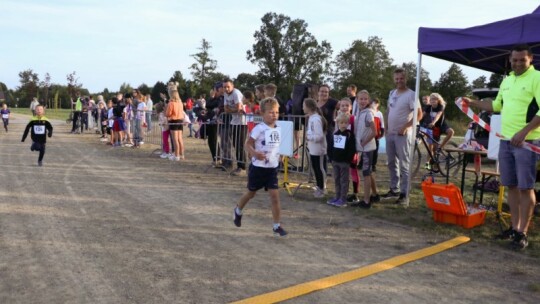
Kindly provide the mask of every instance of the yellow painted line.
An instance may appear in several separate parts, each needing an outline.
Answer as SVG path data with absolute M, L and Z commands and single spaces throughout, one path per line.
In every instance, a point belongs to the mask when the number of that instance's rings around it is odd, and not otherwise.
M 235 304 L 274 303 L 284 301 L 316 291 L 332 287 L 341 284 L 369 276 L 376 273 L 391 269 L 409 262 L 424 258 L 441 252 L 465 243 L 469 242 L 470 238 L 464 236 L 460 236 L 442 243 L 403 255 L 398 256 L 370 265 L 359 268 L 351 271 L 304 283 L 268 293 L 249 298 L 232 303 Z

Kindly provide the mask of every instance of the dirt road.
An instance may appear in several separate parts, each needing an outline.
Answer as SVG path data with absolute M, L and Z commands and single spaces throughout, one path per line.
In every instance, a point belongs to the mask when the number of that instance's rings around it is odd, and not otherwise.
M 282 190 L 283 222 L 290 234 L 286 239 L 276 239 L 271 232 L 271 215 L 266 194 L 261 192 L 246 209 L 242 228 L 235 228 L 232 222 L 232 210 L 236 200 L 245 189 L 246 178 L 233 177 L 209 167 L 210 161 L 206 147 L 201 140 L 187 139 L 186 161 L 178 163 L 159 159 L 146 144 L 142 149 L 112 148 L 100 143 L 95 135 L 71 135 L 65 122 L 54 122 L 55 133 L 48 143 L 43 167 L 37 167 L 37 154 L 29 151 L 30 142 L 20 143 L 25 117 L 14 116 L 9 134 L 0 133 L 0 303 L 226 303 L 346 271 L 429 246 L 449 238 L 378 220 L 368 219 L 349 208 L 336 209 L 314 200 L 293 200 Z M 539 260 L 498 247 L 473 242 L 415 262 L 359 280 L 294 299 L 291 303 L 539 303 L 540 265 Z

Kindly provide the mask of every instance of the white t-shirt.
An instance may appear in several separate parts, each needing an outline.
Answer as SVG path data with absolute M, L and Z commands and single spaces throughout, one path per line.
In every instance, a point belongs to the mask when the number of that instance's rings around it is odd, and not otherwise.
M 139 120 L 144 120 L 145 116 L 146 103 L 140 102 L 137 107 L 137 112 L 136 119 Z
M 108 127 L 111 128 L 112 128 L 114 123 L 114 118 L 113 109 L 112 107 L 108 109 Z
M 255 126 L 251 132 L 250 137 L 255 140 L 255 150 L 259 152 L 264 152 L 266 156 L 266 160 L 260 160 L 252 156 L 252 165 L 259 167 L 268 168 L 275 168 L 279 166 L 279 148 L 281 140 L 281 128 L 277 125 L 273 128 L 264 123 L 260 123 Z
M 153 102 L 149 97 L 146 103 L 146 106 L 147 112 L 148 110 L 151 114 L 153 110 Z
M 224 104 L 225 106 L 234 107 L 238 107 L 238 104 L 241 104 L 242 102 L 243 95 L 242 94 L 239 90 L 235 88 L 231 93 L 231 94 L 224 93 Z M 231 125 L 246 125 L 245 116 L 242 114 L 240 114 L 232 113 Z
M 407 91 L 400 93 L 396 90 L 392 90 L 389 95 L 388 104 L 388 123 L 387 134 L 397 134 L 400 130 L 408 121 L 412 120 L 415 101 L 418 105 L 418 108 L 421 108 L 420 101 L 415 99 L 415 92 L 407 88 Z M 409 128 L 409 134 L 411 128 Z
M 133 106 L 131 104 L 127 104 L 124 108 L 123 111 L 125 114 L 125 122 L 128 123 L 129 123 L 129 121 L 133 119 Z

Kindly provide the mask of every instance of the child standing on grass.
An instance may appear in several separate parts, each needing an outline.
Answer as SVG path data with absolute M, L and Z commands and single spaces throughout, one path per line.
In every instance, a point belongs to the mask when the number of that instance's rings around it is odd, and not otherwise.
M 8 108 L 6 103 L 3 103 L 2 108 L 0 111 L 0 114 L 2 118 L 3 123 L 6 133 L 8 132 L 8 127 L 10 115 L 10 111 Z
M 355 127 L 356 147 L 357 151 L 361 153 L 362 165 L 362 175 L 364 178 L 363 200 L 358 203 L 358 207 L 365 208 L 371 208 L 371 202 L 370 198 L 371 190 L 371 175 L 372 171 L 373 155 L 376 148 L 375 137 L 376 131 L 374 121 L 374 113 L 370 106 L 371 102 L 369 92 L 364 89 L 357 94 L 357 99 L 360 110 L 355 119 Z
M 320 198 L 324 197 L 326 188 L 325 184 L 326 176 L 326 163 L 327 145 L 326 138 L 327 122 L 322 113 L 315 100 L 310 98 L 306 98 L 303 103 L 303 110 L 308 118 L 308 122 L 306 132 L 306 138 L 312 167 L 317 184 L 314 190 L 314 198 Z
M 336 125 L 338 126 L 338 130 L 334 134 L 333 157 L 332 164 L 335 183 L 335 198 L 328 201 L 327 204 L 339 207 L 345 207 L 347 204 L 347 196 L 349 185 L 349 168 L 352 160 L 356 152 L 354 135 L 349 128 L 350 118 L 351 114 L 341 112 L 336 120 Z
M 347 202 L 358 203 L 358 199 L 359 185 L 360 180 L 357 167 L 359 160 L 358 153 L 355 153 L 350 163 L 349 175 L 352 181 L 353 189 L 353 194 L 347 196 Z M 355 117 L 354 115 L 350 115 L 352 111 L 352 103 L 349 97 L 346 97 L 341 99 L 338 105 L 339 106 L 338 115 L 343 114 L 349 114 L 350 119 L 348 128 L 354 136 L 354 121 Z M 336 130 L 338 130 L 337 118 L 336 120 Z
M 26 126 L 21 142 L 24 142 L 27 136 L 29 131 L 31 131 L 31 138 L 32 140 L 31 151 L 39 151 L 38 166 L 42 166 L 42 161 L 45 153 L 46 137 L 52 137 L 53 128 L 49 121 L 44 115 L 44 107 L 40 105 L 35 107 L 35 115 Z
M 245 149 L 251 157 L 251 162 L 248 172 L 248 191 L 241 197 L 234 210 L 234 223 L 237 227 L 241 227 L 242 212 L 247 203 L 253 198 L 258 190 L 265 188 L 269 193 L 272 206 L 273 228 L 273 232 L 275 236 L 286 236 L 287 232 L 281 227 L 280 218 L 281 211 L 278 188 L 278 180 L 277 176 L 279 163 L 279 149 L 281 137 L 281 129 L 276 123 L 279 113 L 279 105 L 276 99 L 272 98 L 265 98 L 260 105 L 261 114 L 263 117 L 263 122 L 255 126 L 245 143 Z

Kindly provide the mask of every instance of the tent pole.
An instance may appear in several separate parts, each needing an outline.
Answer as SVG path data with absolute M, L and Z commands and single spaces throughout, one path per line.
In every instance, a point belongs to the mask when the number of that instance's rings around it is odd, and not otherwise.
M 415 98 L 413 114 L 412 135 L 412 144 L 409 151 L 410 159 L 409 169 L 408 184 L 409 188 L 408 191 L 408 195 L 410 195 L 412 184 L 411 182 L 412 178 L 413 167 L 415 162 L 414 157 L 415 157 L 414 153 L 414 149 L 416 138 L 416 127 L 418 120 L 417 114 L 418 110 L 418 101 L 420 97 L 420 90 L 421 70 L 421 66 L 422 54 L 420 53 L 418 54 L 417 69 L 416 77 L 415 92 Z

